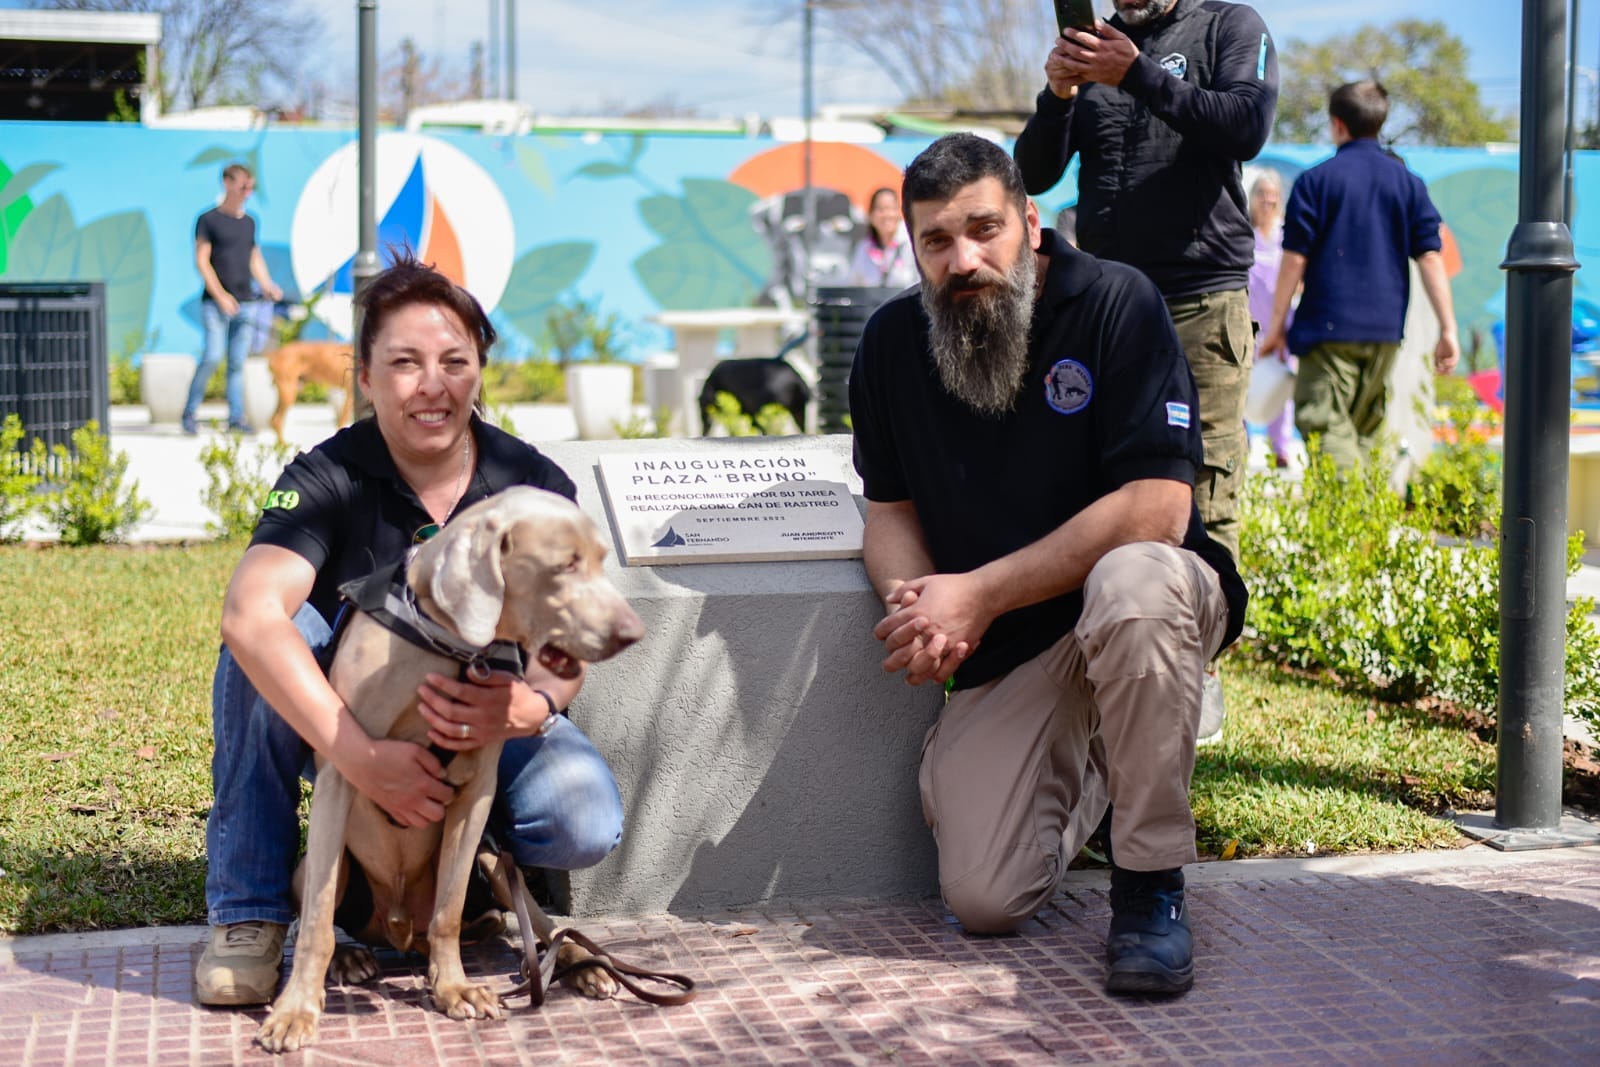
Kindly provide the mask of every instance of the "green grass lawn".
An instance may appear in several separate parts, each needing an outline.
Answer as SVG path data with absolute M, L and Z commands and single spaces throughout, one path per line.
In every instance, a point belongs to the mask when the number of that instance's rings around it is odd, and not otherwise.
M 0 932 L 19 934 L 203 921 L 204 820 L 210 801 L 209 693 L 222 591 L 242 546 L 224 543 L 152 548 L 0 548 L 0 607 L 8 621 L 0 665 Z M 1462 728 L 1443 726 L 1412 710 L 1340 694 L 1235 654 L 1225 668 L 1229 718 L 1223 743 L 1200 751 L 1193 791 L 1202 853 L 1244 856 L 1454 847 L 1462 841 L 1441 810 L 1492 806 L 1495 751 Z
M 217 653 L 221 593 L 242 548 L 238 543 L 158 548 L 0 548 L 0 608 L 7 623 L 0 659 L 0 837 L 0 930 L 16 933 L 194 922 L 203 918 L 204 822 L 210 803 L 209 682 Z

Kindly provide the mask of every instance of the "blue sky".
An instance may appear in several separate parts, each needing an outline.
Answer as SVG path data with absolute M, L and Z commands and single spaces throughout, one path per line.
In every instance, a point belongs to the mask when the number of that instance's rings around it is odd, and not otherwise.
M 635 106 L 667 97 L 707 115 L 798 115 L 801 109 L 800 22 L 781 14 L 799 10 L 800 0 L 631 0 L 627 5 L 599 0 L 518 0 L 518 97 L 536 110 L 555 114 L 592 113 L 608 102 Z M 1294 38 L 1314 42 L 1366 23 L 1386 25 L 1402 17 L 1444 21 L 1470 50 L 1469 76 L 1479 84 L 1484 101 L 1498 110 L 1515 112 L 1519 96 L 1521 2 L 1513 0 L 1261 0 L 1256 5 L 1282 49 Z M 390 53 L 405 35 L 464 70 L 471 42 L 487 37 L 491 4 L 503 7 L 502 0 L 378 0 L 380 50 Z M 815 69 L 817 104 L 893 104 L 898 96 L 891 81 L 854 50 L 820 39 Z M 326 35 L 311 63 L 330 81 L 354 80 L 356 4 L 351 0 L 299 0 L 304 7 L 323 11 Z M 1580 29 L 1580 68 L 1600 69 L 1600 0 L 1587 0 Z M 1595 114 L 1594 74 L 1579 78 L 1579 113 Z M 0 0 L 0 7 L 23 7 L 25 0 Z M 1094 0 L 1101 12 L 1110 10 L 1110 0 Z M 1048 0 L 1036 1 L 1048 13 Z
M 603 98 L 637 104 L 667 95 L 708 115 L 800 113 L 800 20 L 780 20 L 779 12 L 798 9 L 798 0 L 633 0 L 625 5 L 596 0 L 518 0 L 518 96 L 536 109 L 555 113 L 592 110 Z M 1316 41 L 1367 22 L 1386 26 L 1402 16 L 1444 21 L 1468 46 L 1471 56 L 1470 76 L 1479 83 L 1490 106 L 1515 111 L 1519 95 L 1521 3 L 1512 0 L 1263 0 L 1256 4 L 1281 47 L 1294 38 Z M 387 50 L 405 34 L 464 56 L 471 40 L 485 36 L 491 0 L 379 0 L 380 41 Z M 894 103 L 894 84 L 854 51 L 832 43 L 817 50 L 816 103 Z M 1600 67 L 1600 0 L 1589 0 L 1581 33 L 1580 66 Z M 353 55 L 354 3 L 347 17 L 329 4 L 329 46 Z M 1592 90 L 1580 80 L 1580 107 L 1592 104 Z M 1096 0 L 1096 8 L 1109 12 L 1111 0 Z M 1041 42 L 1040 65 L 1048 42 Z

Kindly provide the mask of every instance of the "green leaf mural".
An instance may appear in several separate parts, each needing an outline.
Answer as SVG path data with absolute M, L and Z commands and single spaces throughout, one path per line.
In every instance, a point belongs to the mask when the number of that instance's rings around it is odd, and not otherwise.
M 756 196 L 743 187 L 719 179 L 689 178 L 683 180 L 683 197 L 655 196 L 640 201 L 639 209 L 644 223 L 663 241 L 634 260 L 633 267 L 642 285 L 663 310 L 682 310 L 744 306 L 757 294 L 770 268 L 770 252 L 749 218 Z
M 602 179 L 631 176 L 633 172 L 630 166 L 607 161 L 596 161 L 584 165 L 573 172 L 573 177 L 584 177 Z
M 233 149 L 226 146 L 217 146 L 213 145 L 203 150 L 190 160 L 186 166 L 190 169 L 210 164 L 227 163 L 239 158 L 240 153 Z
M 17 230 L 9 250 L 8 276 L 17 281 L 54 281 L 75 279 L 78 250 L 78 230 L 64 196 L 57 194 L 36 207 Z
M 103 279 L 106 285 L 107 339 L 113 351 L 120 351 L 129 343 L 140 344 L 145 337 L 153 285 L 153 243 L 147 216 L 142 212 L 125 212 L 103 217 L 87 224 L 80 230 L 77 275 L 82 280 Z
M 664 310 L 694 310 L 745 306 L 758 289 L 746 273 L 724 253 L 706 242 L 677 242 L 659 245 L 634 260 L 634 268 L 641 281 Z
M 196 154 L 186 165 L 187 169 L 237 162 L 242 163 L 250 169 L 255 181 L 254 195 L 258 202 L 265 204 L 269 202 L 266 178 L 261 158 L 261 150 L 265 140 L 267 131 L 262 129 L 253 148 L 241 149 L 223 145 L 211 145 Z M 218 168 L 219 181 L 222 168 Z
M 1500 299 L 1506 279 L 1499 266 L 1505 255 L 1507 241 L 1517 221 L 1518 179 L 1516 171 L 1483 168 L 1461 171 L 1431 183 L 1429 195 L 1457 241 L 1463 263 L 1462 272 L 1452 280 L 1452 294 L 1458 320 L 1464 337 L 1472 325 L 1484 325 L 1500 316 Z
M 516 260 L 497 307 L 525 337 L 533 340 L 543 336 L 544 312 L 556 302 L 560 295 L 578 280 L 592 263 L 596 249 L 593 242 L 574 241 L 557 243 L 533 248 Z
M 25 167 L 21 170 L 4 178 L 0 178 L 0 211 L 23 197 L 41 180 L 49 174 L 59 169 L 59 164 L 51 163 L 36 163 Z
M 647 139 L 643 134 L 635 132 L 630 139 L 627 154 L 627 163 L 630 169 L 642 158 L 646 147 Z
M 129 344 L 140 344 L 145 339 L 154 282 L 154 250 L 148 219 L 143 211 L 108 215 L 79 228 L 64 197 L 57 194 L 30 211 L 11 243 L 8 278 L 18 281 L 102 281 L 105 285 L 107 341 L 113 351 L 121 351 Z
M 516 147 L 516 156 L 521 172 L 527 180 L 542 192 L 549 196 L 554 191 L 554 183 L 542 152 L 528 145 L 519 143 Z
M 8 248 L 18 228 L 34 207 L 32 200 L 24 194 L 7 201 L 4 207 L 0 207 L 0 276 L 6 275 L 8 267 Z M 9 192 L 14 174 L 4 162 L 0 162 L 0 189 Z
M 695 236 L 695 226 L 687 205 L 681 198 L 665 195 L 646 197 L 638 203 L 640 215 L 647 227 L 667 242 L 689 240 Z

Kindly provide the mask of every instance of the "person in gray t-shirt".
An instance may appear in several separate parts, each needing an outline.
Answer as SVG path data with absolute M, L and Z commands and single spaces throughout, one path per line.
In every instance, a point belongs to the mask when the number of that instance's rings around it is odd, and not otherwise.
M 182 415 L 182 428 L 189 434 L 197 433 L 196 411 L 215 368 L 226 352 L 228 363 L 226 392 L 230 430 L 253 433 L 243 407 L 243 368 L 258 322 L 256 286 L 272 302 L 282 299 L 282 292 L 272 279 L 255 238 L 256 221 L 245 212 L 245 203 L 256 186 L 250 168 L 234 162 L 223 169 L 223 202 L 198 216 L 195 232 L 195 262 L 204 284 L 201 301 L 204 347 Z

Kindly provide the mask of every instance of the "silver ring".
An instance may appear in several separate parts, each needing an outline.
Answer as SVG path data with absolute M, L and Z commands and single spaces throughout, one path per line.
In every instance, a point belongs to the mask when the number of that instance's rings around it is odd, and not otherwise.
M 461 739 L 468 739 L 470 732 L 470 728 L 468 724 L 464 723 L 460 723 L 460 735 Z

